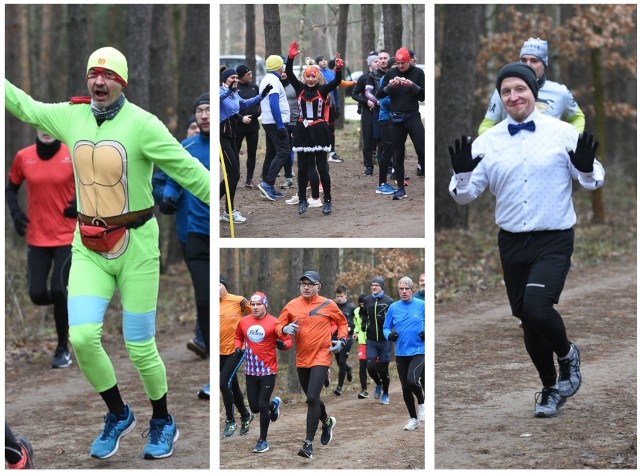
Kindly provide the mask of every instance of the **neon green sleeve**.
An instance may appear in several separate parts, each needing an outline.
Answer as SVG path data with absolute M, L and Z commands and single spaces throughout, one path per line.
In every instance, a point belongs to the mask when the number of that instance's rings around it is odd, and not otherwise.
M 479 127 L 478 132 L 478 136 L 480 135 L 492 127 L 496 125 L 497 122 L 487 118 L 484 118 Z
M 585 116 L 581 109 L 578 109 L 576 113 L 570 117 L 567 117 L 566 121 L 572 125 L 580 132 L 584 131 L 585 126 L 586 122 Z

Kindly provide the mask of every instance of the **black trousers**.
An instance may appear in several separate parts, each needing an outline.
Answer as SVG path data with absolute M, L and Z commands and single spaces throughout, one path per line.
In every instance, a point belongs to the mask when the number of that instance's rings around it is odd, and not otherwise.
M 246 177 L 245 182 L 250 182 L 253 178 L 256 161 L 257 148 L 259 140 L 259 128 L 248 130 L 238 126 L 236 132 L 235 143 L 239 154 L 242 147 L 242 143 L 246 138 L 247 146 Z
M 246 384 L 247 396 L 250 409 L 254 414 L 260 413 L 260 438 L 266 440 L 270 421 L 270 412 L 271 396 L 275 387 L 276 375 L 256 376 L 246 375 Z
M 227 421 L 235 420 L 233 406 L 235 405 L 242 418 L 246 418 L 248 411 L 244 403 L 244 397 L 237 378 L 237 372 L 240 368 L 244 360 L 244 355 L 240 356 L 233 354 L 231 355 L 220 355 L 220 388 L 222 395 Z
M 564 356 L 570 351 L 570 345 L 563 320 L 553 306 L 558 303 L 571 263 L 574 239 L 574 229 L 569 230 L 516 233 L 499 230 L 498 243 L 507 293 L 513 315 L 521 319 L 523 324 L 524 340 L 526 349 L 539 374 L 544 387 L 555 386 L 557 375 L 553 355 Z
M 280 171 L 290 159 L 290 148 L 288 128 L 283 131 L 279 131 L 275 124 L 263 124 L 266 138 L 266 150 L 265 161 L 263 169 L 263 178 L 264 182 L 270 185 L 274 185 L 277 177 Z
M 425 131 L 420 114 L 417 113 L 401 123 L 390 122 L 390 131 L 392 144 L 394 151 L 393 163 L 395 176 L 399 187 L 404 187 L 405 167 L 404 168 L 405 154 L 405 143 L 408 135 L 410 137 L 418 157 L 418 163 L 424 171 L 425 153 Z
M 320 398 L 320 396 L 328 371 L 329 367 L 325 366 L 314 366 L 310 368 L 297 368 L 299 379 L 304 392 L 307 397 L 306 402 L 308 406 L 307 417 L 306 436 L 306 440 L 313 441 L 320 421 L 324 422 L 328 417 L 324 404 Z
M 227 209 L 227 212 L 230 216 L 234 208 L 234 200 L 238 182 L 240 178 L 240 171 L 239 156 L 235 141 L 232 137 L 226 137 L 221 135 L 220 140 L 220 144 L 222 149 L 229 190 L 229 199 L 231 203 L 231 208 L 227 205 L 227 201 L 225 198 L 225 205 Z M 226 189 L 223 175 L 223 179 L 220 183 L 220 198 L 223 199 L 226 195 Z
M 347 341 L 347 345 L 339 352 L 335 354 L 335 358 L 339 368 L 338 381 L 338 386 L 343 386 L 347 371 L 351 369 L 351 366 L 347 363 L 353 343 L 353 341 L 350 337 Z
M 417 418 L 417 413 L 415 403 L 415 399 L 420 404 L 424 404 L 424 388 L 421 384 L 421 377 L 424 367 L 424 355 L 402 356 L 396 355 L 396 362 L 398 373 L 402 388 L 403 398 L 409 414 L 411 418 Z
M 53 304 L 55 325 L 58 341 L 58 345 L 67 348 L 68 344 L 68 323 L 67 290 L 71 260 L 71 245 L 52 247 L 41 247 L 29 245 L 27 252 L 27 275 L 29 296 L 34 304 L 44 306 Z M 51 278 L 50 285 L 48 286 L 49 275 L 51 271 Z
M 210 236 L 196 233 L 188 233 L 186 239 L 186 258 L 194 289 L 197 314 L 197 322 L 208 353 L 210 352 Z
M 374 117 L 378 116 L 370 109 L 365 105 L 362 106 L 361 121 L 361 130 L 363 141 L 363 163 L 365 167 L 373 167 L 373 153 L 378 146 L 378 139 L 375 138 L 374 131 Z
M 309 181 L 311 184 L 311 195 L 313 199 L 319 199 L 319 183 L 322 183 L 324 198 L 325 201 L 331 201 L 331 180 L 329 172 L 328 157 L 327 152 L 323 151 L 311 152 L 304 152 L 298 151 L 298 195 L 300 200 L 306 200 L 306 186 Z

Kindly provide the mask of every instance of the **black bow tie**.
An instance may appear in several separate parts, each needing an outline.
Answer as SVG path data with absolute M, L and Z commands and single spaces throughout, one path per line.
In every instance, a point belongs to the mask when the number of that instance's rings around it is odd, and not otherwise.
M 534 121 L 527 121 L 529 122 L 518 124 L 508 124 L 508 130 L 511 136 L 515 135 L 521 131 L 522 130 L 527 130 L 531 132 L 535 132 L 535 125 Z

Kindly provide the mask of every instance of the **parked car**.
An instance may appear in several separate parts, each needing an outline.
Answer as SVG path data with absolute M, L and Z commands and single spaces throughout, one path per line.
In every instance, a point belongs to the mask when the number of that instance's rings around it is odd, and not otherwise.
M 226 66 L 230 68 L 236 69 L 239 65 L 244 64 L 246 65 L 246 55 L 220 55 L 220 66 Z M 266 68 L 265 60 L 261 56 L 257 55 L 255 56 L 256 62 L 256 67 L 253 73 L 254 83 L 259 84 L 262 79 L 267 73 Z

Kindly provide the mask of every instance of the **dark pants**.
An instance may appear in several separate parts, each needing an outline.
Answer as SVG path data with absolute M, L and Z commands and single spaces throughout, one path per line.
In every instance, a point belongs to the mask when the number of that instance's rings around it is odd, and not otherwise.
M 523 326 L 525 347 L 540 376 L 543 386 L 550 387 L 556 384 L 556 371 L 553 354 L 563 357 L 570 351 L 570 345 L 562 318 L 553 306 L 558 303 L 571 263 L 571 257 L 573 250 L 574 234 L 573 229 L 558 231 L 547 231 L 523 233 L 511 233 L 500 229 L 498 243 L 507 293 L 513 315 L 521 319 Z
M 270 412 L 271 396 L 275 387 L 276 375 L 256 376 L 246 375 L 246 382 L 247 397 L 250 409 L 255 414 L 260 413 L 260 438 L 266 440 L 270 421 Z
M 190 273 L 194 289 L 197 314 L 197 322 L 208 353 L 210 352 L 210 236 L 208 235 L 193 233 L 188 233 L 186 239 L 186 255 L 188 268 Z
M 34 304 L 44 306 L 53 304 L 55 324 L 59 346 L 67 348 L 68 344 L 68 321 L 67 290 L 71 260 L 71 245 L 55 247 L 40 247 L 29 245 L 27 255 L 27 275 L 29 296 Z M 48 288 L 48 278 L 51 270 L 51 282 Z
M 290 158 L 290 147 L 288 129 L 282 130 L 278 130 L 275 124 L 263 124 L 266 140 L 266 146 L 265 165 L 269 167 L 263 167 L 263 179 L 265 183 L 273 186 L 280 171 Z
M 374 121 L 376 114 L 365 105 L 362 106 L 361 121 L 361 130 L 363 141 L 363 163 L 365 167 L 373 167 L 373 153 L 377 147 L 378 141 L 375 137 L 374 132 Z
M 396 123 L 391 120 L 390 127 L 391 140 L 394 151 L 394 158 L 393 163 L 395 176 L 399 187 L 404 187 L 404 183 L 405 171 L 404 167 L 405 153 L 405 144 L 408 135 L 410 137 L 418 157 L 418 163 L 424 171 L 425 153 L 425 130 L 419 113 L 416 113 L 402 123 Z
M 287 127 L 289 138 L 290 159 L 285 162 L 284 168 L 285 178 L 290 179 L 293 177 L 292 169 L 294 158 L 294 152 L 292 151 L 293 143 L 293 139 L 292 134 L 295 127 L 295 123 L 287 125 Z
M 239 157 L 237 148 L 234 139 L 229 137 L 221 136 L 220 141 L 225 165 L 225 169 L 229 188 L 229 199 L 231 204 L 231 208 L 227 205 L 227 201 L 225 198 L 225 203 L 227 210 L 227 212 L 230 216 L 234 208 L 234 200 L 238 182 L 240 177 Z M 223 179 L 220 184 L 220 199 L 224 198 L 226 194 L 226 188 L 223 175 Z
M 235 140 L 236 146 L 239 155 L 244 140 L 246 139 L 247 145 L 246 177 L 245 182 L 250 182 L 253 177 L 255 168 L 257 148 L 259 139 L 259 128 L 251 129 L 244 129 L 243 127 L 239 126 L 237 127 Z
M 421 384 L 421 377 L 424 367 L 424 355 L 402 356 L 396 355 L 396 361 L 398 373 L 402 388 L 403 398 L 411 418 L 418 418 L 415 403 L 416 398 L 419 404 L 424 404 L 424 388 Z
M 352 339 L 348 339 L 347 344 L 341 351 L 335 354 L 335 358 L 339 368 L 338 381 L 338 386 L 343 386 L 347 371 L 351 370 L 351 366 L 347 363 L 353 343 Z
M 392 163 L 393 153 L 393 147 L 391 142 L 390 125 L 390 121 L 386 120 L 380 122 L 382 139 L 382 151 L 378 153 L 379 177 L 379 186 L 387 182 L 388 172 L 388 166 Z
M 319 183 L 322 183 L 324 196 L 324 201 L 331 201 L 331 180 L 329 172 L 328 157 L 326 152 L 322 151 L 316 152 L 298 152 L 298 195 L 301 201 L 306 199 L 306 187 L 308 182 L 311 182 L 311 196 L 315 199 L 319 199 Z
M 324 403 L 321 401 L 320 396 L 328 371 L 329 367 L 325 366 L 314 366 L 310 368 L 297 368 L 300 383 L 307 398 L 306 402 L 308 406 L 307 417 L 306 440 L 313 441 L 320 421 L 324 422 L 328 417 Z
M 227 421 L 231 421 L 235 420 L 233 410 L 234 403 L 242 418 L 248 417 L 248 411 L 244 403 L 244 397 L 239 385 L 237 378 L 237 372 L 240 368 L 244 360 L 244 355 L 240 356 L 233 354 L 231 355 L 220 355 L 220 388 L 222 395 Z

